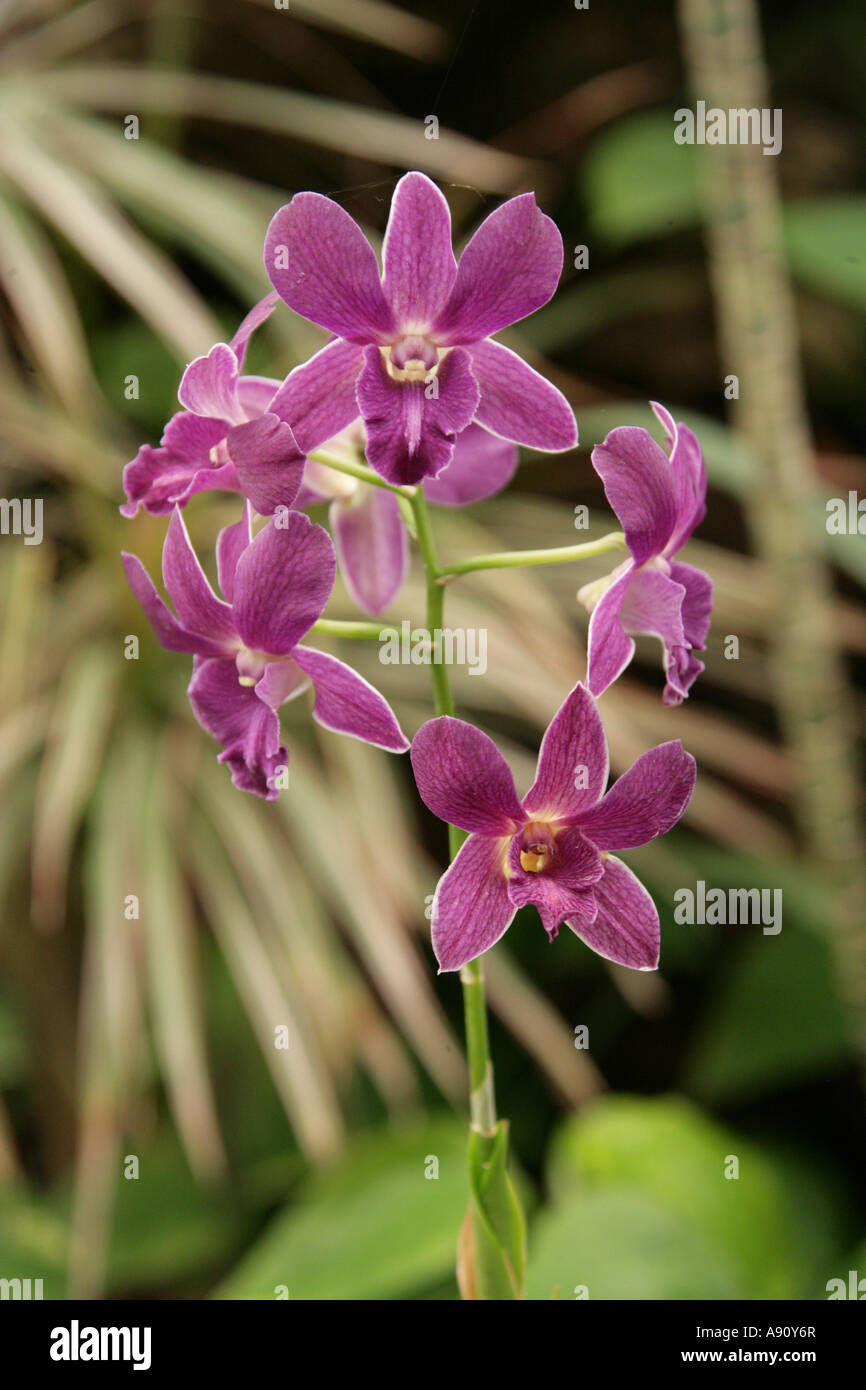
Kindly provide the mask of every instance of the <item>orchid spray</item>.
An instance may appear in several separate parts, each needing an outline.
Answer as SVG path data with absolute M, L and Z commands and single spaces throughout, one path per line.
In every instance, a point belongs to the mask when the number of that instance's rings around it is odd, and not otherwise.
M 556 290 L 563 262 L 561 234 L 529 193 L 510 199 L 486 218 L 456 260 L 447 201 L 428 177 L 413 171 L 397 183 L 380 266 L 361 229 L 337 203 L 316 193 L 300 193 L 274 215 L 265 240 L 264 263 L 274 290 L 249 312 L 234 337 L 188 365 L 179 387 L 180 406 L 155 449 L 145 444 L 124 472 L 125 512 L 168 516 L 162 571 L 171 609 L 136 556 L 123 556 L 127 578 L 163 647 L 192 655 L 189 697 L 196 719 L 217 742 L 235 787 L 272 801 L 287 785 L 288 752 L 281 742 L 279 707 L 312 689 L 312 717 L 328 729 L 400 754 L 411 747 L 386 699 L 351 667 L 315 646 L 316 633 L 368 639 L 380 635 L 378 623 L 328 620 L 325 611 L 339 564 L 349 594 L 369 616 L 381 614 L 401 591 L 414 535 L 426 577 L 426 631 L 442 631 L 447 584 L 475 571 L 573 562 L 609 552 L 627 553 L 611 574 L 579 590 L 591 613 L 586 676 L 566 694 L 541 743 L 535 782 L 521 799 L 503 757 L 487 734 L 456 717 L 444 653 L 435 651 L 430 665 L 434 714 L 414 735 L 411 760 L 420 796 L 448 828 L 451 860 L 432 901 L 432 946 L 442 972 L 458 972 L 463 988 L 469 1082 L 469 1206 L 457 1243 L 459 1284 L 463 1298 L 514 1299 L 524 1296 L 526 1255 L 525 1221 L 508 1171 L 507 1124 L 497 1116 L 481 957 L 504 935 L 520 907 L 534 906 L 551 942 L 564 926 L 598 955 L 632 969 L 653 970 L 659 959 L 659 916 L 651 896 L 619 855 L 668 831 L 681 818 L 695 786 L 695 760 L 674 740 L 647 751 L 608 789 L 608 746 L 596 700 L 632 659 L 635 634 L 654 634 L 664 646 L 666 704 L 679 704 L 699 673 L 713 599 L 710 579 L 675 557 L 705 514 L 706 475 L 698 439 L 657 404 L 666 451 L 641 427 L 615 428 L 591 456 L 622 528 L 588 544 L 439 561 L 429 505 L 459 506 L 489 498 L 508 484 L 517 466 L 517 444 L 548 452 L 570 451 L 578 441 L 573 413 L 563 394 L 494 336 L 548 302 Z M 281 301 L 332 335 L 325 347 L 281 381 L 242 373 L 248 339 Z M 220 598 L 209 583 L 188 537 L 181 510 L 202 490 L 237 493 L 242 514 L 215 539 Z M 312 522 L 303 509 L 328 500 L 331 532 Z

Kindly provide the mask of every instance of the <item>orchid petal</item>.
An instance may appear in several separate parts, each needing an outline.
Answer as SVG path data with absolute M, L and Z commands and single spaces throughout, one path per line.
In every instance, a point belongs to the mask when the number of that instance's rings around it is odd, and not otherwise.
M 684 630 L 683 607 L 687 593 L 685 585 L 657 570 L 636 570 L 632 575 L 621 610 L 620 621 L 628 632 L 657 636 L 663 643 L 667 681 L 663 699 L 668 705 L 678 704 L 687 696 L 689 688 L 704 666 L 693 654 Z M 708 625 L 712 591 L 710 581 L 699 571 L 683 566 L 689 574 L 699 576 L 702 583 L 700 591 L 695 590 L 694 603 L 705 619 L 704 636 Z M 703 586 L 709 586 L 709 594 Z
M 491 948 L 508 929 L 516 910 L 509 900 L 504 865 L 508 839 L 473 834 L 466 840 L 449 868 L 439 881 L 432 906 L 432 942 L 441 972 L 455 971 Z
M 226 655 L 230 649 L 227 644 L 212 637 L 189 631 L 182 626 L 159 595 L 145 567 L 137 556 L 124 552 L 121 557 L 125 573 L 130 586 L 150 623 L 161 645 L 167 650 L 178 651 L 209 657 L 221 657 Z
M 645 428 L 619 427 L 609 433 L 602 444 L 592 450 L 592 463 L 603 482 L 606 495 L 624 530 L 628 547 L 638 566 L 663 552 L 674 530 L 677 518 L 676 492 L 670 461 Z
M 666 682 L 663 694 L 663 703 L 668 706 L 677 706 L 686 698 L 692 685 L 705 668 L 705 663 L 695 656 L 689 646 L 682 646 L 666 654 Z
M 450 211 L 442 193 L 426 176 L 418 172 L 410 172 L 401 178 L 395 189 L 383 245 L 383 289 L 398 324 L 422 332 L 428 327 L 447 298 L 457 271 L 457 265 L 452 248 Z
M 283 384 L 275 378 L 248 375 L 239 377 L 237 385 L 237 397 L 246 420 L 255 419 L 267 411 L 274 396 Z
M 226 436 L 226 446 L 230 457 L 235 466 L 241 490 L 260 515 L 271 515 L 280 507 L 288 509 L 294 505 L 301 485 L 305 461 L 289 425 L 271 412 L 235 427 Z
M 560 391 L 516 354 L 499 343 L 488 339 L 472 346 L 472 369 L 481 391 L 476 417 L 479 423 L 501 437 L 536 449 L 554 452 L 574 448 L 578 441 L 576 422 L 571 407 Z
M 548 867 L 539 872 L 524 871 L 520 858 L 523 842 L 521 835 L 514 836 L 509 849 L 509 865 L 511 872 L 508 882 L 508 896 L 516 909 L 532 904 L 537 908 L 546 932 L 552 940 L 567 917 L 589 922 L 593 920 L 597 911 L 592 887 L 603 873 L 601 856 L 595 846 L 576 829 L 566 828 L 555 836 L 555 849 Z
M 675 422 L 669 412 L 657 402 L 651 402 L 652 408 L 666 432 L 676 495 L 676 526 L 666 548 L 666 555 L 673 555 L 682 547 L 705 516 L 707 480 L 706 468 L 700 444 L 694 433 L 681 422 Z
M 203 470 L 212 473 L 220 472 L 207 463 L 203 468 L 171 455 L 170 450 L 143 445 L 134 459 L 125 465 L 123 472 L 123 487 L 128 501 L 120 506 L 121 515 L 133 518 L 141 508 L 152 515 L 169 515 L 177 501 L 185 502 L 194 490 L 201 490 L 204 484 L 196 486 Z M 236 477 L 232 467 L 231 476 Z
M 609 765 L 607 741 L 594 699 L 585 686 L 579 682 L 565 699 L 545 732 L 540 749 L 535 782 L 524 800 L 524 818 L 550 822 L 577 819 L 582 811 L 598 801 L 606 784 Z
M 138 489 L 141 484 L 147 491 L 130 494 L 131 499 L 119 509 L 124 516 L 133 517 L 141 505 L 149 515 L 167 516 L 177 507 L 183 508 L 192 497 L 202 492 L 219 490 L 231 493 L 240 493 L 240 485 L 234 464 L 230 463 L 218 467 L 208 466 L 192 470 L 187 467 L 171 467 L 159 459 L 152 461 L 150 467 L 151 481 L 148 486 L 144 470 L 130 480 L 130 486 Z
M 503 490 L 513 477 L 518 465 L 518 452 L 513 444 L 490 433 L 479 425 L 473 423 L 456 436 L 452 460 L 437 477 L 426 479 L 424 487 L 427 500 L 439 506 L 461 506 L 487 499 Z
M 266 234 L 264 260 L 269 279 L 284 301 L 296 312 L 340 337 L 356 343 L 383 343 L 393 339 L 397 326 L 382 289 L 376 255 L 353 218 L 333 200 L 311 192 L 302 192 L 274 215 Z
M 412 746 L 411 759 L 419 793 L 430 810 L 443 821 L 467 831 L 499 836 L 512 834 L 525 818 L 510 769 L 492 739 L 472 725 L 449 716 L 441 716 L 425 723 L 416 733 Z
M 140 447 L 135 457 L 123 467 L 122 484 L 127 500 L 118 508 L 123 516 L 130 518 L 135 517 L 141 508 L 153 515 L 166 515 L 173 509 L 174 501 L 172 494 L 179 487 L 184 491 L 193 473 L 186 464 L 181 463 L 179 468 L 166 449 L 156 449 L 146 443 Z
M 713 601 L 713 583 L 709 576 L 701 570 L 678 560 L 670 564 L 671 579 L 686 590 L 682 605 L 682 623 L 685 640 L 693 648 L 704 650 L 710 625 Z
M 451 292 L 433 326 L 434 339 L 450 345 L 474 343 L 529 315 L 548 301 L 556 290 L 563 263 L 562 238 L 554 223 L 538 209 L 533 193 L 527 193 L 507 201 L 486 218 L 462 252 Z
M 315 694 L 313 716 L 320 725 L 335 732 L 347 734 L 379 747 L 395 752 L 406 752 L 409 745 L 388 703 L 378 691 L 350 667 L 331 655 L 298 645 L 293 652 L 293 660 L 312 678 Z
M 268 800 L 275 800 L 279 791 L 273 784 L 280 772 L 288 766 L 288 755 L 280 740 L 279 720 L 275 712 L 259 699 L 253 689 L 239 684 L 234 662 L 225 660 L 206 660 L 197 665 L 188 689 L 188 694 L 196 719 L 224 748 L 217 758 L 230 766 L 233 785 Z
M 682 646 L 685 641 L 682 622 L 682 605 L 684 597 L 684 587 L 660 570 L 636 568 L 632 573 L 624 597 L 620 614 L 620 620 L 624 628 L 631 633 L 658 636 L 669 647 Z
M 332 503 L 330 516 L 341 574 L 351 597 L 366 612 L 376 616 L 386 609 L 404 583 L 408 569 L 408 538 L 396 496 L 382 489 L 362 484 L 350 498 Z
M 273 519 L 261 529 L 238 560 L 234 584 L 233 615 L 242 640 L 247 647 L 275 656 L 288 655 L 321 615 L 329 598 L 335 578 L 336 564 L 332 542 L 324 529 L 299 512 L 289 512 L 278 526 Z
M 231 340 L 229 345 L 234 353 L 236 358 L 238 370 L 242 368 L 247 346 L 250 338 L 256 330 L 271 314 L 279 301 L 279 296 L 276 291 L 271 291 L 256 304 L 247 314 L 242 321 Z
M 186 411 L 175 413 L 165 428 L 160 447 L 142 446 L 133 460 L 124 466 L 123 485 L 128 501 L 120 507 L 122 515 L 133 517 L 142 506 L 151 515 L 169 515 L 177 501 L 183 505 L 194 492 L 221 487 L 234 492 L 238 485 L 233 466 L 224 464 L 221 468 L 212 462 L 210 451 L 223 440 L 228 427 L 226 422 L 203 418 Z
M 641 756 L 614 784 L 596 806 L 581 814 L 579 824 L 581 830 L 601 851 L 624 850 L 645 844 L 670 830 L 682 816 L 690 800 L 696 780 L 696 762 L 677 740 L 657 746 Z
M 635 649 L 635 642 L 624 630 L 620 620 L 620 614 L 634 569 L 633 563 L 630 559 L 620 567 L 617 576 L 598 601 L 591 613 L 587 643 L 587 665 L 586 686 L 596 699 L 615 681 L 632 659 Z
M 657 909 L 650 894 L 628 867 L 616 857 L 608 856 L 604 858 L 604 874 L 593 889 L 598 911 L 593 922 L 570 920 L 566 923 L 585 944 L 605 959 L 630 968 L 641 970 L 655 970 L 658 964 L 660 941 L 660 927 Z
M 359 410 L 355 393 L 356 381 L 363 362 L 362 351 L 356 344 L 338 339 L 329 343 L 305 363 L 293 369 L 271 402 L 269 409 L 292 425 L 298 445 L 305 453 L 309 453 L 344 430 L 358 418 Z
M 258 698 L 275 710 L 287 701 L 294 698 L 310 687 L 312 678 L 291 658 L 268 662 L 262 675 L 255 685 L 255 692 Z
M 187 366 L 178 389 L 178 399 L 186 409 L 200 416 L 225 420 L 231 423 L 240 423 L 246 418 L 239 402 L 237 393 L 238 373 L 238 361 L 232 349 L 226 343 L 218 343 L 204 356 L 197 358 Z
M 216 545 L 217 571 L 220 588 L 226 600 L 231 603 L 233 598 L 235 570 L 241 555 L 252 540 L 251 511 L 249 503 L 245 501 L 242 514 L 239 521 L 222 529 L 218 535 Z
M 206 577 L 191 543 L 181 511 L 176 508 L 169 522 L 163 549 L 162 564 L 164 582 L 181 622 L 186 629 L 228 644 L 237 645 L 235 624 L 230 606 L 216 597 Z
M 211 451 L 223 441 L 230 426 L 228 420 L 204 417 L 185 410 L 175 413 L 167 423 L 160 442 L 166 449 L 179 458 L 201 467 L 212 466 Z

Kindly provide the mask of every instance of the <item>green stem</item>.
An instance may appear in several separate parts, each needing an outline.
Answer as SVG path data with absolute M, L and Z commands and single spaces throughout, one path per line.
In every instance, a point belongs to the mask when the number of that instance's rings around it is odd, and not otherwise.
M 612 532 L 596 540 L 573 546 L 535 550 L 504 552 L 477 556 L 439 568 L 437 583 L 441 587 L 453 577 L 481 570 L 540 566 L 573 562 L 592 557 L 616 549 L 626 550 L 625 535 L 621 532 Z
M 351 476 L 359 480 L 409 499 L 413 498 L 417 489 L 412 486 L 399 486 L 389 484 L 373 470 L 365 465 L 329 455 L 317 449 L 308 456 L 315 461 L 338 472 Z
M 472 1128 L 487 1139 L 496 1133 L 496 1109 L 485 1000 L 483 971 L 479 959 L 465 965 L 460 973 L 463 991 L 470 1090 L 470 1114 Z M 417 537 L 425 571 L 427 602 L 427 629 L 431 634 L 444 627 L 444 587 L 440 581 L 446 571 L 439 566 L 424 490 L 419 486 L 411 502 Z M 433 659 L 431 670 L 436 715 L 454 715 L 454 704 L 446 665 Z M 449 825 L 450 856 L 453 860 L 465 837 L 464 831 Z
M 479 958 L 462 967 L 460 974 L 464 1003 L 464 1014 L 470 1088 L 470 1112 L 472 1128 L 486 1140 L 496 1136 L 497 1124 L 493 1069 L 490 1055 L 483 969 Z
M 379 640 L 384 627 L 381 623 L 347 620 L 319 619 L 315 622 L 311 631 L 334 637 L 367 640 Z
M 427 606 L 427 628 L 430 635 L 443 628 L 444 610 L 444 592 L 439 580 L 443 572 L 439 567 L 429 514 L 423 490 L 419 486 L 411 502 L 417 538 L 425 570 Z M 454 705 L 446 666 L 443 662 L 434 660 L 431 669 L 436 715 L 454 715 Z

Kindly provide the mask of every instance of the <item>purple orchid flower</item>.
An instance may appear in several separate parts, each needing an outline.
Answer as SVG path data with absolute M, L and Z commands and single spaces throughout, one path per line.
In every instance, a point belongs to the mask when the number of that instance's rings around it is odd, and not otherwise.
M 248 313 L 230 343 L 217 343 L 206 356 L 195 359 L 185 370 L 177 393 L 184 410 L 175 414 L 166 426 L 159 449 L 145 444 L 124 470 L 123 482 L 128 501 L 119 509 L 125 516 L 134 517 L 141 507 L 153 515 L 167 515 L 199 491 L 218 489 L 239 492 L 248 497 L 263 516 L 273 513 L 279 505 L 291 508 L 298 494 L 305 460 L 289 424 L 270 410 L 272 400 L 283 384 L 269 378 L 241 374 L 247 345 L 254 330 L 270 315 L 279 298 L 272 292 Z
M 130 584 L 163 647 L 194 654 L 194 671 L 188 693 L 197 720 L 224 748 L 218 759 L 229 764 L 234 785 L 269 800 L 277 798 L 280 771 L 287 766 L 287 751 L 281 744 L 277 708 L 312 684 L 315 692 L 314 717 L 324 727 L 400 753 L 409 746 L 388 703 L 360 675 L 335 657 L 299 644 L 324 609 L 334 584 L 336 565 L 333 546 L 327 532 L 300 512 L 286 513 L 283 526 L 271 521 L 252 538 L 250 506 L 246 504 L 242 520 L 222 530 L 216 543 L 219 581 L 227 603 L 213 593 L 193 549 L 179 508 L 174 508 L 163 549 L 163 579 L 178 616 L 165 605 L 139 558 L 124 552 L 123 565 Z
M 531 192 L 507 201 L 483 221 L 457 263 L 452 250 L 450 215 L 445 197 L 427 177 L 414 171 L 402 177 L 395 191 L 384 241 L 382 278 L 374 251 L 353 219 L 334 201 L 312 192 L 299 193 L 273 217 L 265 241 L 265 265 L 274 288 L 292 309 L 336 335 L 314 358 L 291 373 L 272 408 L 286 420 L 304 422 L 302 445 L 307 452 L 341 432 L 360 415 L 367 429 L 367 460 L 388 482 L 411 485 L 440 474 L 451 460 L 455 437 L 474 420 L 504 439 L 549 452 L 572 448 L 578 439 L 572 410 L 559 390 L 491 336 L 547 303 L 557 287 L 563 260 L 562 241 L 555 224 L 538 209 Z
M 577 597 L 591 612 L 588 637 L 587 687 L 597 697 L 619 676 L 634 654 L 635 644 L 630 634 L 657 635 L 663 644 L 666 673 L 665 704 L 680 704 L 705 665 L 693 653 L 705 649 L 712 607 L 713 583 L 704 572 L 674 558 L 706 513 L 706 469 L 700 445 L 694 433 L 656 402 L 651 406 L 666 432 L 669 458 L 643 427 L 616 427 L 592 453 L 592 463 L 603 480 L 606 496 L 623 527 L 631 557 L 605 578 L 582 587 Z
M 680 819 L 690 799 L 696 778 L 696 763 L 677 741 L 659 745 L 645 754 L 603 795 L 609 768 L 607 742 L 594 699 L 581 683 L 570 692 L 543 736 L 534 784 L 522 802 L 517 796 L 511 771 L 492 740 L 473 726 L 448 716 L 424 723 L 413 740 L 411 758 L 420 795 L 437 817 L 470 833 L 438 885 L 432 908 L 433 946 L 442 971 L 454 971 L 492 947 L 506 931 L 519 907 L 535 904 L 551 942 L 564 922 L 601 957 L 635 969 L 652 970 L 658 965 L 660 931 L 658 914 L 651 896 L 627 866 L 610 852 L 639 847 L 669 830 Z
M 295 504 L 300 507 L 316 501 L 330 500 L 329 516 L 341 574 L 354 603 L 376 617 L 390 605 L 405 581 L 409 560 L 407 531 L 396 496 L 310 458 L 307 462 L 302 489 Z M 516 447 L 472 423 L 456 437 L 453 458 L 440 475 L 424 485 L 428 500 L 438 505 L 456 507 L 489 498 L 507 486 L 516 471 L 518 459 Z M 362 423 L 358 421 L 322 447 L 322 453 L 356 462 L 364 461 L 365 437 Z

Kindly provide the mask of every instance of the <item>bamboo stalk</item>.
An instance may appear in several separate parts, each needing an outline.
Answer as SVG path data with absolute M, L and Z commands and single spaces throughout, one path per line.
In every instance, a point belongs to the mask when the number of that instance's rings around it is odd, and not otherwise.
M 852 702 L 836 644 L 830 606 L 832 591 L 813 522 L 817 483 L 805 407 L 793 297 L 784 262 L 777 157 L 765 155 L 760 144 L 705 145 L 700 163 L 710 273 L 714 291 L 723 375 L 736 374 L 740 383 L 735 420 L 755 462 L 746 508 L 755 548 L 772 576 L 769 667 L 782 730 L 794 759 L 796 812 L 805 848 L 828 873 L 827 923 L 835 949 L 842 993 L 856 1008 L 857 1043 L 866 1060 L 866 941 L 860 928 L 864 898 L 863 861 Z M 756 0 L 679 0 L 679 17 L 692 94 L 712 108 L 768 108 L 769 97 Z

